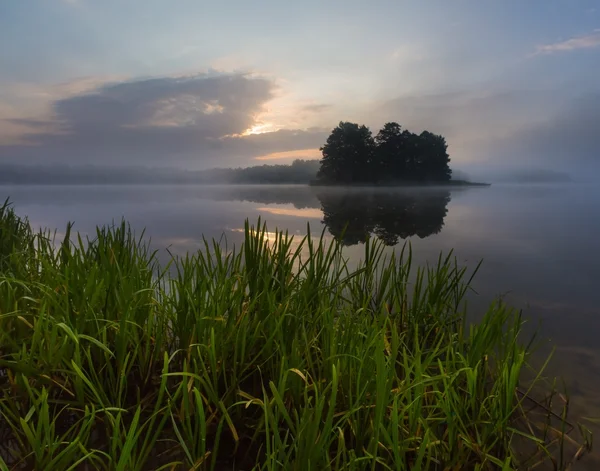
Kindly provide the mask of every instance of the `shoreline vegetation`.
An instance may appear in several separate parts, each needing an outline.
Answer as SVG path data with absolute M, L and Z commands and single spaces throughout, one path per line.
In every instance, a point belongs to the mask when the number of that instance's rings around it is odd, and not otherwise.
M 531 372 L 531 343 L 523 343 L 521 314 L 498 301 L 492 304 L 479 323 L 467 323 L 465 297 L 478 267 L 459 267 L 450 253 L 428 267 L 413 267 L 410 246 L 386 258 L 382 243 L 366 240 L 362 262 L 352 267 L 344 257 L 341 245 L 324 237 L 295 238 L 281 232 L 269 232 L 260 220 L 254 227 L 246 222 L 244 244 L 231 248 L 223 241 L 205 241 L 205 248 L 161 266 L 142 234 L 137 236 L 125 222 L 113 227 L 101 227 L 88 240 L 68 226 L 62 238 L 48 231 L 37 232 L 6 203 L 0 209 L 0 470 L 289 470 L 530 469 L 544 462 L 563 470 L 591 449 L 591 434 L 580 425 L 577 445 L 567 416 L 569 402 L 543 376 L 544 368 Z

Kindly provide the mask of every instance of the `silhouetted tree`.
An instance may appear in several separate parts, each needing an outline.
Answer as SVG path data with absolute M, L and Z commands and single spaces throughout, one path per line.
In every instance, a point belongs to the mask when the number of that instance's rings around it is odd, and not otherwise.
M 317 178 L 322 181 L 341 183 L 354 183 L 371 182 L 376 176 L 376 165 L 374 165 L 374 157 L 375 143 L 370 130 L 366 126 L 348 122 L 340 122 L 338 126 L 334 129 L 328 138 L 326 144 L 320 149 L 322 153 L 321 165 Z
M 419 180 L 446 181 L 450 180 L 452 171 L 449 166 L 450 159 L 447 150 L 447 144 L 444 137 L 440 135 L 436 135 L 424 130 L 418 138 L 419 146 L 418 156 L 419 156 L 417 177 Z
M 449 165 L 450 158 L 447 152 L 447 145 L 444 137 L 425 131 L 418 135 L 402 129 L 398 123 L 392 122 L 386 123 L 373 140 L 369 128 L 353 123 L 341 122 L 330 135 L 326 143 L 321 149 L 323 156 L 317 179 L 324 183 L 340 183 L 344 184 L 359 183 L 443 182 L 450 180 L 451 172 Z
M 375 138 L 376 148 L 376 160 L 378 164 L 378 173 L 383 176 L 400 175 L 406 174 L 407 166 L 407 161 L 406 157 L 407 151 L 407 132 L 402 132 L 401 126 L 398 123 L 392 122 L 384 125 Z

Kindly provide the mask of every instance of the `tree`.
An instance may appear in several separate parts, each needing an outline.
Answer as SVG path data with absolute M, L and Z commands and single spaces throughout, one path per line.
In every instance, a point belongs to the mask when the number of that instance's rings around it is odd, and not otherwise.
M 450 180 L 452 171 L 449 166 L 450 159 L 447 150 L 447 144 L 443 136 L 434 134 L 428 131 L 423 131 L 418 138 L 420 147 L 419 154 L 418 176 L 420 180 L 445 181 Z
M 418 135 L 405 130 L 403 132 L 399 123 L 391 122 L 385 124 L 375 138 L 377 159 L 382 173 L 380 177 L 384 180 L 419 182 L 432 181 L 446 181 L 450 179 L 451 171 L 448 165 L 450 160 L 447 151 L 447 145 L 445 139 L 441 136 L 425 131 Z
M 376 148 L 376 158 L 379 176 L 385 179 L 389 179 L 393 176 L 405 175 L 407 163 L 406 158 L 407 145 L 406 132 L 404 134 L 400 125 L 394 122 L 390 122 L 385 124 L 375 138 Z
M 398 174 L 393 176 L 398 180 L 403 180 L 413 182 L 417 180 L 418 178 L 420 162 L 421 161 L 420 156 L 421 149 L 419 137 L 415 134 L 406 130 L 403 133 L 403 138 L 405 142 L 405 146 L 403 158 L 405 162 L 405 174 Z
M 370 130 L 366 126 L 348 122 L 340 122 L 338 126 L 334 128 L 325 145 L 320 149 L 322 153 L 321 165 L 317 178 L 324 182 L 347 183 L 359 183 L 372 182 L 376 175 L 376 169 L 374 165 L 374 157 L 375 143 Z

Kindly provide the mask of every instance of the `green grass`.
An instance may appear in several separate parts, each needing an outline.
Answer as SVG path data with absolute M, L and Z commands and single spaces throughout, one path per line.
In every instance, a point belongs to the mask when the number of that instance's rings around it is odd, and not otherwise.
M 529 388 L 544 386 L 540 371 L 534 372 L 534 381 L 526 388 L 521 378 L 529 368 L 530 350 L 520 341 L 523 322 L 518 312 L 495 302 L 477 325 L 465 323 L 464 301 L 472 273 L 458 266 L 451 256 L 441 257 L 433 267 L 413 268 L 410 248 L 386 258 L 379 243 L 368 241 L 361 264 L 350 269 L 339 244 L 308 236 L 300 240 L 246 223 L 244 245 L 234 248 L 206 240 L 204 249 L 161 267 L 142 235 L 137 237 L 127 224 L 98 229 L 95 237 L 84 240 L 68 227 L 63 241 L 46 232 L 37 233 L 5 203 L 0 209 L 0 469 L 71 470 L 310 470 L 527 469 L 544 460 L 563 470 L 569 461 L 565 401 L 558 418 L 546 402 L 533 402 Z M 591 447 L 586 433 L 583 446 L 576 448 L 577 458 Z

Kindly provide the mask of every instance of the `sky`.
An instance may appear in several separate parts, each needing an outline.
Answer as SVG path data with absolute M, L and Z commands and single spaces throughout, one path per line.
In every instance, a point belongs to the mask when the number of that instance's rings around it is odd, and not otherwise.
M 171 167 L 189 169 L 291 162 L 295 158 L 316 158 L 330 131 L 341 121 L 363 122 L 375 133 L 386 121 L 395 121 L 415 133 L 425 129 L 446 136 L 453 167 L 467 169 L 518 166 L 576 170 L 600 164 L 600 0 L 469 1 L 465 0 L 326 1 L 81 0 L 1 0 L 0 13 L 0 163 L 35 165 L 85 165 Z

